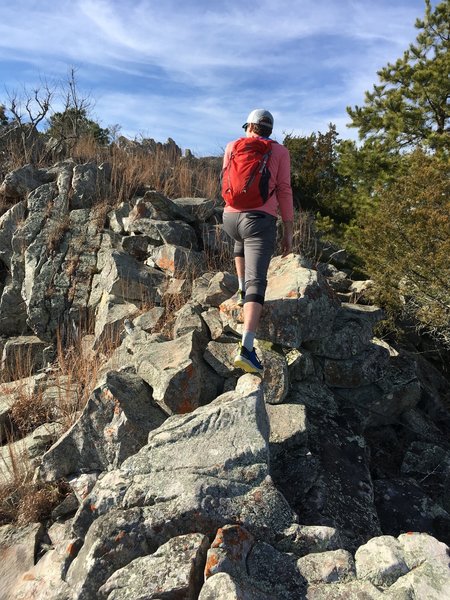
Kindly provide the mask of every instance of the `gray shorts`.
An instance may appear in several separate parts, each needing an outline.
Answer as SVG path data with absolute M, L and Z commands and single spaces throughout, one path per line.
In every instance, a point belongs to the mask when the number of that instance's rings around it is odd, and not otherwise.
M 267 273 L 270 261 L 275 249 L 276 237 L 277 232 L 276 227 L 277 219 L 273 216 L 262 211 L 249 211 L 245 212 L 223 212 L 223 227 L 227 234 L 235 240 L 234 251 L 234 256 L 240 256 L 245 258 L 245 301 L 256 302 L 263 304 L 267 282 Z

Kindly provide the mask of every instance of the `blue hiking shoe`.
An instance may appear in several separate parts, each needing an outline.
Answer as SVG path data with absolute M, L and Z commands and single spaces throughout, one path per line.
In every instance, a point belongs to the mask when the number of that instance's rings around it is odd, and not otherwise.
M 244 305 L 245 297 L 245 291 L 244 291 L 240 289 L 237 292 L 237 304 L 238 306 L 242 306 Z
M 246 348 L 239 342 L 238 352 L 234 360 L 234 366 L 243 370 L 249 373 L 254 373 L 263 374 L 263 366 L 257 356 L 254 347 L 251 352 Z

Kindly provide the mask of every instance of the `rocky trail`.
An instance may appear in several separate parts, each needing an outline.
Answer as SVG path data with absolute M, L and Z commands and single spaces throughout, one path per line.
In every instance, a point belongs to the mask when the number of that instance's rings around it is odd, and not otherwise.
M 210 199 L 168 198 L 150 189 L 115 208 L 107 201 L 111 193 L 109 165 L 77 164 L 69 159 L 46 170 L 27 166 L 7 175 L 0 189 L 12 205 L 0 218 L 0 346 L 2 383 L 0 387 L 0 485 L 5 486 L 13 479 L 15 451 L 25 453 L 36 483 L 65 482 L 69 492 L 44 522 L 0 526 L 0 600 L 182 600 L 336 600 L 341 599 L 450 600 L 450 438 L 449 383 L 424 356 L 392 346 L 374 336 L 374 326 L 384 317 L 381 309 L 366 303 L 364 292 L 367 282 L 352 281 L 349 272 L 327 260 L 316 265 L 297 254 L 272 259 L 257 348 L 266 369 L 262 378 L 237 371 L 232 364 L 244 316 L 234 297 L 238 283 L 231 271 L 211 269 L 212 257 L 229 255 L 229 241 L 221 228 L 221 203 Z M 65 408 L 60 398 L 77 406 L 78 383 L 54 370 L 59 346 L 75 336 L 91 367 L 91 391 L 85 404 L 79 406 L 68 430 L 64 425 Z M 11 440 L 11 421 L 24 392 L 46 409 L 46 420 L 21 437 Z M 178 307 L 171 329 L 165 326 L 168 305 Z M 105 359 L 95 370 L 97 356 Z

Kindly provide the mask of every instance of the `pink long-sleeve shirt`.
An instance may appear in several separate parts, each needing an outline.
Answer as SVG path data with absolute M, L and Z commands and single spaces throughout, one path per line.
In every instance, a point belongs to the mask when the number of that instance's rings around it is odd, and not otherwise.
M 257 209 L 277 217 L 279 211 L 284 222 L 293 221 L 293 200 L 291 184 L 290 163 L 290 158 L 288 149 L 279 143 L 272 141 L 272 152 L 268 163 L 268 167 L 271 174 L 269 182 L 269 197 L 265 204 Z M 227 144 L 225 151 L 223 163 L 223 169 L 227 166 L 235 141 Z M 225 212 L 243 212 L 242 210 L 236 209 L 229 206 L 225 206 Z

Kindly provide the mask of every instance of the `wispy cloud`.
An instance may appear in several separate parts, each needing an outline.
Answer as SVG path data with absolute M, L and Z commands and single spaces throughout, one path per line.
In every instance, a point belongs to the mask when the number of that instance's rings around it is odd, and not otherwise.
M 330 121 L 335 122 L 344 136 L 355 135 L 345 130 L 345 106 L 363 102 L 365 90 L 376 82 L 376 71 L 388 61 L 395 60 L 415 37 L 414 20 L 425 12 L 422 0 L 306 0 L 262 0 L 252 7 L 237 0 L 214 3 L 209 0 L 140 0 L 63 0 L 59 2 L 20 0 L 3 6 L 0 27 L 0 73 L 7 88 L 22 83 L 32 85 L 42 75 L 55 80 L 64 76 L 69 66 L 76 66 L 79 85 L 97 99 L 95 111 L 103 125 L 120 123 L 126 135 L 146 134 L 157 139 L 173 138 L 181 145 L 200 153 L 220 152 L 228 138 L 237 135 L 248 111 L 257 106 L 268 106 L 276 117 L 276 136 L 281 140 L 285 131 L 304 134 L 319 129 L 324 131 Z

